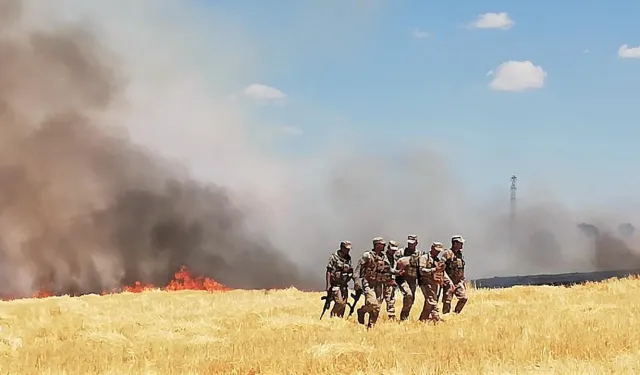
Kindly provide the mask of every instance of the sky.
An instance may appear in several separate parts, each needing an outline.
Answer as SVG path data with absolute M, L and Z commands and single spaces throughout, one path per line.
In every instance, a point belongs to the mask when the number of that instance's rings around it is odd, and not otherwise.
M 267 8 L 260 1 L 200 1 L 191 5 L 226 16 L 241 27 L 256 45 L 260 68 L 252 80 L 236 84 L 254 88 L 247 95 L 264 97 L 260 104 L 251 109 L 255 122 L 277 127 L 287 136 L 279 140 L 280 152 L 293 157 L 309 154 L 340 131 L 365 142 L 381 145 L 380 152 L 392 152 L 408 141 L 445 150 L 458 175 L 476 195 L 503 188 L 507 195 L 510 175 L 518 175 L 521 194 L 526 194 L 527 186 L 537 183 L 571 206 L 635 195 L 640 185 L 640 176 L 629 172 L 632 162 L 640 157 L 636 144 L 639 134 L 635 120 L 640 74 L 640 41 L 636 19 L 640 9 L 638 2 L 577 1 L 569 0 L 550 11 L 527 2 L 490 1 L 454 3 L 426 1 L 329 1 L 271 2 Z

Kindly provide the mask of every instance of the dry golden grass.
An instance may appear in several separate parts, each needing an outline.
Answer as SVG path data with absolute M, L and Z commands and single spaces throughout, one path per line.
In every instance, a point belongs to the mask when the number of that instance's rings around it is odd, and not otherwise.
M 518 287 L 506 290 L 472 291 L 463 315 L 446 317 L 447 321 L 437 326 L 422 324 L 415 320 L 423 304 L 420 297 L 412 312 L 412 321 L 400 324 L 387 321 L 384 311 L 378 325 L 369 332 L 353 320 L 319 319 L 322 303 L 319 293 L 304 293 L 296 290 L 211 293 L 194 291 L 129 293 L 109 296 L 60 297 L 0 302 L 0 374 L 7 374 L 395 374 L 640 374 L 640 280 L 627 279 L 570 288 L 554 287 Z

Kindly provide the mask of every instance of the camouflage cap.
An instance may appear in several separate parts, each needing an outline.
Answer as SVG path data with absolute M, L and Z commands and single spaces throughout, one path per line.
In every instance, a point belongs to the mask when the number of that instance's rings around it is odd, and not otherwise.
M 391 250 L 398 250 L 398 246 L 397 242 L 393 240 L 389 240 L 388 244 L 388 248 Z
M 452 243 L 457 242 L 461 243 L 461 244 L 465 243 L 465 239 L 460 235 L 455 235 L 454 237 L 453 235 L 451 239 Z
M 373 245 L 379 244 L 383 244 L 384 245 L 386 243 L 384 239 L 382 238 L 384 237 L 377 237 L 373 238 Z
M 418 239 L 417 235 L 408 235 L 407 238 L 407 243 L 412 244 L 417 242 L 418 240 Z
M 431 245 L 431 247 L 437 249 L 441 249 L 443 248 L 443 244 L 439 242 L 433 242 Z
M 350 241 L 341 241 L 340 244 L 340 246 L 345 248 L 347 249 L 351 249 L 352 245 Z

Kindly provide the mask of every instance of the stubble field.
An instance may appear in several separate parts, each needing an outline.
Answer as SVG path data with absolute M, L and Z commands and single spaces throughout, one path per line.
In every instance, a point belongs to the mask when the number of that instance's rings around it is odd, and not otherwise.
M 377 374 L 640 374 L 640 279 L 626 279 L 569 288 L 555 287 L 519 287 L 503 290 L 472 290 L 464 314 L 445 316 L 446 321 L 436 326 L 417 322 L 423 300 L 420 296 L 413 310 L 410 322 L 398 323 L 388 322 L 384 311 L 378 325 L 369 332 L 354 319 L 319 318 L 322 306 L 321 293 L 306 293 L 295 290 L 207 292 L 203 291 L 151 291 L 100 296 L 58 297 L 0 302 L 0 374 Z

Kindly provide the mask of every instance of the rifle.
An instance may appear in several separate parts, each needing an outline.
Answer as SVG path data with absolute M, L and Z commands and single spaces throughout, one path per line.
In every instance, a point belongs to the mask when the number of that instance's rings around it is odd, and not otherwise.
M 326 311 L 329 309 L 330 305 L 334 298 L 333 295 L 333 290 L 331 289 L 329 289 L 326 295 L 321 297 L 322 298 L 320 299 L 325 301 L 324 305 L 323 310 L 320 316 L 320 320 L 322 319 Z
M 363 293 L 363 289 L 361 288 L 357 290 L 356 291 L 356 292 L 350 295 L 354 298 L 354 300 L 352 304 L 349 304 L 347 301 L 347 305 L 350 307 L 350 311 L 348 317 L 351 317 L 354 312 L 356 304 L 362 295 Z

